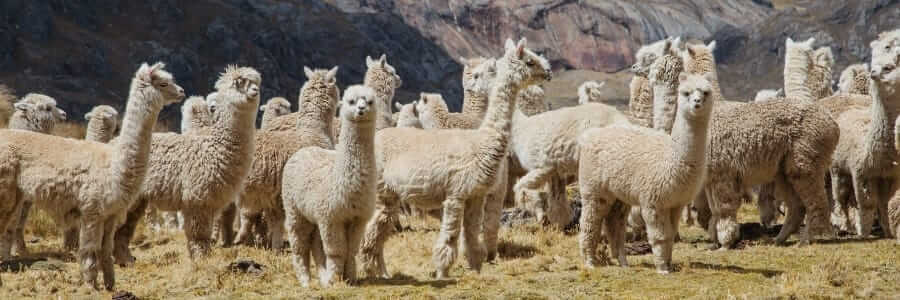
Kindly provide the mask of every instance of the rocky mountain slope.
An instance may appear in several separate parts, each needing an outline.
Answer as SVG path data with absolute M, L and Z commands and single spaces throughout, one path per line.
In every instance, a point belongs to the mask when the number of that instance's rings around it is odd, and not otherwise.
M 640 45 L 671 35 L 680 35 L 693 40 L 718 40 L 716 53 L 723 90 L 729 99 L 749 99 L 757 89 L 780 87 L 785 38 L 817 37 L 817 45 L 832 45 L 837 61 L 836 74 L 848 64 L 868 59 L 868 43 L 881 31 L 899 27 L 900 0 L 845 1 L 841 0 L 749 0 L 528 0 L 506 1 L 474 0 L 160 0 L 138 1 L 94 0 L 72 1 L 45 0 L 12 0 L 0 2 L 0 81 L 13 87 L 21 94 L 35 90 L 56 97 L 73 116 L 80 116 L 96 104 L 124 105 L 129 77 L 141 61 L 164 60 L 190 94 L 207 94 L 218 72 L 229 62 L 254 66 L 263 73 L 264 97 L 285 96 L 294 100 L 303 81 L 302 66 L 340 66 L 339 79 L 341 86 L 361 81 L 365 56 L 386 53 L 405 81 L 396 100 L 407 102 L 421 91 L 444 93 L 452 109 L 460 109 L 459 56 L 499 56 L 504 38 L 526 36 L 531 46 L 547 56 L 561 75 L 547 87 L 551 97 L 571 104 L 575 87 L 584 79 L 603 79 L 619 85 L 631 76 L 624 71 L 634 60 L 633 54 Z M 610 100 L 627 100 L 627 88 L 610 88 Z M 164 117 L 177 117 L 177 109 L 169 107 Z

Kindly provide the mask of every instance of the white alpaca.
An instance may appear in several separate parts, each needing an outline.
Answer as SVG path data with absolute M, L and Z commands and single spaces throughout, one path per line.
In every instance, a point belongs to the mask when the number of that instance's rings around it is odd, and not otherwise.
M 672 271 L 671 261 L 672 251 L 682 209 L 698 195 L 705 181 L 709 123 L 714 102 L 711 95 L 710 75 L 702 76 L 682 74 L 679 79 L 677 113 L 671 135 L 662 132 L 631 125 L 592 129 L 585 132 L 579 139 L 579 145 L 582 149 L 579 170 L 579 183 L 584 206 L 581 217 L 580 246 L 587 267 L 593 268 L 600 262 L 597 257 L 597 245 L 601 238 L 602 220 L 606 221 L 606 235 L 611 245 L 612 254 L 618 259 L 620 266 L 627 266 L 624 247 L 625 233 L 624 223 L 626 207 L 630 205 L 640 206 L 643 218 L 647 224 L 648 239 L 651 244 L 658 272 L 667 273 Z
M 375 215 L 368 225 L 361 252 L 363 267 L 370 276 L 379 275 L 388 277 L 383 258 L 384 243 L 391 233 L 391 225 L 401 201 L 426 210 L 443 207 L 441 231 L 434 246 L 433 258 L 437 278 L 445 278 L 456 257 L 461 222 L 465 236 L 469 268 L 479 271 L 483 260 L 484 249 L 477 236 L 481 230 L 484 197 L 493 184 L 508 152 L 510 121 L 518 92 L 526 86 L 550 79 L 551 73 L 548 61 L 525 48 L 525 40 L 521 39 L 517 44 L 508 39 L 504 56 L 497 61 L 498 75 L 489 98 L 489 107 L 485 119 L 477 130 L 448 129 L 444 130 L 422 130 L 411 128 L 390 128 L 379 131 L 376 135 L 376 159 L 379 179 L 378 196 Z
M 88 121 L 85 140 L 106 143 L 113 139 L 119 124 L 118 118 L 119 114 L 117 110 L 110 106 L 106 105 L 100 105 L 94 107 L 91 111 L 85 114 L 85 119 Z
M 54 128 L 56 124 L 66 119 L 66 113 L 62 110 L 56 107 L 57 104 L 54 98 L 40 94 L 31 93 L 27 95 L 13 105 L 15 111 L 10 118 L 8 126 L 9 129 L 22 130 L 45 134 L 49 134 Z M 27 200 L 23 205 L 20 215 L 17 219 L 12 221 L 15 225 L 8 230 L 2 238 L 7 239 L 4 243 L 12 243 L 12 248 L 1 249 L 0 257 L 8 257 L 10 252 L 14 252 L 21 256 L 27 254 L 27 250 L 24 238 L 24 229 L 27 219 L 28 214 L 33 203 Z
M 291 104 L 285 98 L 279 97 L 275 97 L 268 100 L 268 101 L 265 105 L 261 105 L 259 109 L 263 112 L 261 126 L 261 130 L 265 130 L 273 126 L 274 120 L 277 118 L 291 113 Z
M 325 257 L 325 264 L 320 281 L 323 286 L 329 286 L 335 281 L 347 280 L 354 283 L 356 276 L 356 264 L 355 259 L 366 225 L 374 210 L 377 178 L 375 164 L 374 143 L 376 110 L 375 101 L 377 97 L 371 88 L 359 84 L 348 88 L 344 94 L 341 108 L 342 132 L 334 150 L 312 147 L 303 148 L 296 152 L 285 165 L 282 193 L 287 219 L 285 225 L 288 231 L 293 252 L 293 263 L 297 278 L 304 287 L 309 285 L 309 255 L 315 234 L 320 236 Z
M 584 81 L 579 87 L 577 91 L 579 104 L 585 104 L 591 102 L 599 102 L 602 95 L 602 89 L 606 83 L 604 82 L 588 81 Z
M 422 128 L 422 125 L 419 119 L 418 113 L 416 109 L 416 101 L 410 103 L 401 105 L 402 104 L 396 103 L 395 105 L 398 111 L 396 114 L 397 116 L 395 122 L 397 127 L 405 127 Z
M 248 67 L 227 66 L 214 85 L 218 94 L 215 120 L 203 134 L 154 133 L 148 174 L 135 203 L 130 209 L 125 224 L 116 230 L 115 245 L 115 259 L 121 264 L 128 264 L 135 260 L 128 247 L 138 222 L 143 216 L 148 205 L 152 205 L 162 211 L 180 211 L 184 217 L 184 230 L 187 241 L 187 249 L 191 258 L 207 255 L 210 250 L 213 222 L 224 207 L 233 202 L 245 182 L 252 160 L 255 128 L 262 76 L 255 70 Z M 189 159 L 203 153 L 202 159 Z M 231 226 L 223 226 L 223 231 Z
M 756 102 L 763 101 L 771 99 L 784 98 L 784 89 L 778 89 L 776 90 L 772 89 L 762 89 L 764 90 L 759 90 L 755 96 L 753 101 Z
M 164 64 L 158 63 L 152 66 L 143 63 L 132 80 L 126 111 L 120 136 L 108 144 L 63 138 L 17 130 L 0 130 L 0 193 L 5 198 L 0 201 L 0 229 L 5 231 L 20 210 L 24 201 L 30 200 L 62 224 L 71 224 L 77 221 L 81 222 L 78 258 L 81 264 L 82 280 L 88 285 L 98 288 L 96 279 L 98 271 L 102 270 L 106 289 L 113 290 L 115 277 L 112 256 L 114 231 L 135 199 L 146 174 L 150 151 L 151 132 L 161 109 L 165 105 L 179 101 L 185 96 L 182 88 L 175 84 L 171 75 L 162 70 Z

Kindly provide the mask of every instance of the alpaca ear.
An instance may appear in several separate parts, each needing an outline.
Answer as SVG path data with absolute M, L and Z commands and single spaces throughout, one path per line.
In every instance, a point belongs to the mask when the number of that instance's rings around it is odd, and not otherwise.
M 304 73 L 307 78 L 307 79 L 311 79 L 313 76 L 314 72 L 309 67 L 305 66 L 304 67 Z
M 402 109 L 402 104 L 401 104 L 398 102 L 393 103 L 395 104 L 395 107 L 398 111 Z
M 786 44 L 789 45 L 789 46 L 794 44 L 795 43 L 792 38 L 788 37 L 786 40 Z
M 386 61 L 386 54 L 382 54 L 378 61 L 381 67 L 385 67 Z
M 806 41 L 803 43 L 810 47 L 813 47 L 811 46 L 815 43 L 815 39 L 816 38 L 812 37 L 810 38 Z
M 338 70 L 338 66 L 336 66 L 327 72 L 326 77 L 327 78 L 328 78 L 330 82 L 334 82 L 336 79 L 336 74 Z
M 150 66 L 146 63 L 142 63 L 137 72 L 136 77 L 141 80 L 146 82 L 150 82 L 152 79 L 150 73 L 151 75 L 151 70 Z
M 677 36 L 672 42 L 672 48 L 680 50 L 681 49 L 685 46 L 684 45 L 682 41 L 680 36 Z
M 663 45 L 663 52 L 662 50 L 663 55 L 664 55 L 671 52 L 672 40 L 668 39 L 665 39 Z
M 602 88 L 606 85 L 606 81 L 601 81 L 600 83 L 599 81 L 597 88 L 600 89 L 598 88 Z
M 371 57 L 367 55 L 366 58 L 366 66 L 370 68 L 371 68 L 374 63 L 374 61 Z
M 267 105 L 260 105 L 259 108 L 259 110 L 264 112 L 266 109 Z
M 425 93 L 424 92 L 420 94 L 420 100 L 422 104 L 427 104 L 427 98 Z
M 514 50 L 516 46 L 515 42 L 511 39 L 508 38 L 505 43 L 505 52 L 509 53 L 510 52 Z
M 703 76 L 706 80 L 710 82 L 714 82 L 715 81 L 715 77 L 712 72 L 708 72 L 703 75 Z
M 517 57 L 521 58 L 524 57 L 527 42 L 526 38 L 522 37 L 518 42 L 516 46 L 516 53 Z
M 717 44 L 716 40 L 712 40 L 706 47 L 710 50 L 708 51 L 713 52 L 715 49 Z
M 14 104 L 14 108 L 17 110 L 24 111 L 26 111 L 33 108 L 34 106 L 33 104 L 24 102 L 19 102 Z
M 157 71 L 162 70 L 165 66 L 165 64 L 161 62 L 157 62 L 149 68 L 149 74 L 151 79 L 158 79 L 158 75 L 156 73 Z
M 60 116 L 62 120 L 67 120 L 67 113 L 63 110 L 59 108 L 56 108 L 57 112 Z

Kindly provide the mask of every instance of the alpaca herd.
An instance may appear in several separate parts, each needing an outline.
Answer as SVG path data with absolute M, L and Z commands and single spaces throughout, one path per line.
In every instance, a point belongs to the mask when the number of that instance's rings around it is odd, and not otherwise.
M 0 130 L 0 252 L 3 258 L 26 253 L 23 230 L 31 206 L 46 211 L 64 233 L 63 248 L 76 251 L 83 282 L 97 289 L 100 271 L 106 290 L 115 288 L 114 262 L 126 267 L 136 260 L 128 247 L 147 209 L 163 211 L 184 230 L 191 260 L 209 255 L 215 242 L 283 249 L 286 233 L 296 277 L 302 286 L 309 286 L 311 260 L 315 261 L 320 286 L 357 281 L 357 264 L 365 276 L 391 278 L 383 253 L 403 213 L 419 212 L 439 218 L 441 225 L 431 255 L 436 278 L 445 278 L 461 252 L 472 271 L 496 258 L 502 208 L 516 205 L 533 212 L 541 224 L 559 227 L 568 225 L 573 215 L 565 187 L 576 180 L 583 207 L 580 219 L 579 247 L 585 268 L 610 264 L 605 248 L 622 268 L 628 265 L 625 250 L 626 231 L 649 241 L 658 273 L 673 272 L 672 254 L 681 221 L 702 227 L 717 248 L 730 249 L 740 240 L 738 209 L 758 188 L 761 225 L 773 226 L 778 208 L 784 205 L 785 220 L 775 240 L 780 245 L 804 227 L 799 239 L 805 244 L 840 230 L 868 236 L 877 222 L 886 238 L 900 232 L 900 197 L 894 195 L 899 186 L 900 130 L 900 30 L 881 33 L 872 44 L 871 63 L 851 65 L 840 76 L 835 92 L 832 74 L 834 58 L 829 47 L 814 48 L 815 39 L 786 42 L 783 88 L 759 91 L 751 102 L 723 98 L 713 54 L 717 42 L 693 45 L 671 37 L 642 47 L 636 52 L 629 107 L 623 112 L 600 102 L 605 83 L 586 81 L 577 89 L 577 106 L 549 110 L 541 85 L 553 77 L 549 61 L 526 47 L 526 40 L 506 40 L 502 57 L 462 59 L 463 112 L 451 113 L 442 94 L 421 93 L 416 101 L 402 105 L 392 99 L 403 81 L 384 55 L 375 60 L 367 56 L 364 82 L 339 91 L 337 69 L 303 69 L 308 81 L 301 87 L 296 113 L 287 99 L 278 96 L 260 104 L 262 76 L 251 67 L 228 66 L 215 83 L 213 94 L 188 97 L 182 105 L 181 133 L 152 133 L 162 107 L 185 99 L 185 93 L 162 63 L 142 64 L 133 77 L 121 124 L 116 109 L 101 104 L 86 114 L 87 134 L 83 141 L 48 134 L 67 115 L 50 96 L 29 93 L 10 108 L 8 130 Z M 0 97 L 11 98 L 5 87 L 0 86 Z M 263 115 L 260 130 L 255 127 L 260 111 Z

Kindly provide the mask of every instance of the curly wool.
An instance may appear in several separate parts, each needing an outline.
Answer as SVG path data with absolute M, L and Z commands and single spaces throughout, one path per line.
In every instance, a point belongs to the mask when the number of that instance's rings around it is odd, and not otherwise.
M 379 59 L 375 60 L 368 56 L 366 58 L 366 62 L 367 70 L 364 76 L 364 85 L 374 89 L 378 98 L 378 116 L 376 130 L 380 130 L 384 128 L 393 127 L 394 125 L 391 121 L 391 108 L 395 92 L 402 84 L 402 80 L 393 66 L 387 63 L 386 59 L 386 55 L 383 54 Z
M 864 63 L 859 64 L 854 64 L 847 67 L 840 75 L 838 87 L 840 93 L 847 94 L 857 94 L 868 95 L 869 81 L 870 79 L 868 65 Z
M 275 126 L 274 122 L 276 118 L 286 115 L 291 113 L 291 106 L 290 102 L 286 99 L 282 97 L 275 97 L 268 100 L 265 105 L 261 105 L 259 109 L 263 112 L 261 124 L 261 130 L 265 130 L 271 127 Z
M 66 120 L 66 113 L 57 107 L 56 99 L 42 94 L 30 93 L 14 104 L 15 111 L 10 118 L 8 128 L 35 132 L 45 134 L 49 134 L 57 123 Z
M 95 107 L 85 115 L 85 119 L 88 121 L 85 140 L 94 141 L 102 143 L 107 143 L 113 138 L 118 126 L 118 112 L 113 107 L 106 105 L 100 105 Z

